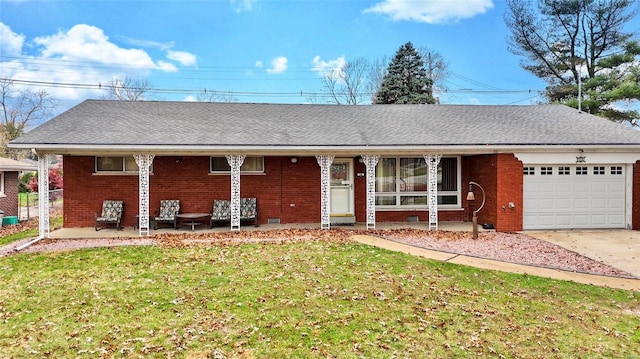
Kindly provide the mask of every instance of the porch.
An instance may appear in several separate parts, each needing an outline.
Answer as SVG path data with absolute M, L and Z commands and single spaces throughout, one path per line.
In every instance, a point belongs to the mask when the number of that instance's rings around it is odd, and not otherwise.
M 126 226 L 123 230 L 107 229 L 96 231 L 93 227 L 61 228 L 50 232 L 50 238 L 55 239 L 80 239 L 103 238 L 134 238 L 139 237 L 139 231 L 131 226 Z M 188 227 L 183 227 L 178 229 L 168 228 L 161 228 L 150 231 L 150 236 L 165 234 L 191 234 L 201 236 L 199 235 L 210 233 L 220 233 L 231 232 L 228 226 L 210 228 L 204 225 L 193 231 Z M 291 229 L 316 229 L 320 228 L 320 223 L 293 223 L 291 224 L 264 224 L 259 227 L 249 226 L 243 226 L 241 231 L 246 232 Z M 413 229 L 428 230 L 428 223 L 424 222 L 383 222 L 377 224 L 376 229 L 380 230 L 403 229 L 409 228 Z M 466 222 L 450 221 L 452 222 L 440 222 L 439 229 L 443 231 L 472 232 L 472 223 Z M 366 223 L 357 223 L 353 225 L 341 226 L 332 226 L 332 228 L 336 228 L 357 231 L 367 231 Z M 478 231 L 486 231 L 480 225 L 478 227 Z

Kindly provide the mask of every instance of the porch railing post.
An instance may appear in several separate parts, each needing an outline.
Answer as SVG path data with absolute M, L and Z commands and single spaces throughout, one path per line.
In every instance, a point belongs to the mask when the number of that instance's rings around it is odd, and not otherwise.
M 231 219 L 231 231 L 240 231 L 240 179 L 241 167 L 246 156 L 244 155 L 225 155 L 227 161 L 231 168 L 231 201 L 230 205 Z
M 39 215 L 39 238 L 50 238 L 50 215 L 49 211 L 50 207 L 49 198 L 49 168 L 53 155 L 47 154 L 43 155 L 38 155 L 38 183 Z
M 335 156 L 331 155 L 315 155 L 317 161 L 321 168 L 321 229 L 330 229 L 330 184 L 331 180 L 330 173 L 330 168 L 332 163 Z
M 376 223 L 375 200 L 375 170 L 380 157 L 379 155 L 362 155 L 362 158 L 366 167 L 366 191 L 367 195 L 366 200 L 366 211 L 367 219 L 366 228 L 367 230 L 371 229 L 374 230 Z
M 427 164 L 429 172 L 428 187 L 429 218 L 429 230 L 435 229 L 436 231 L 438 228 L 438 199 L 437 188 L 438 166 L 442 155 L 430 154 L 425 154 L 424 157 Z
M 149 236 L 150 232 L 149 223 L 149 217 L 150 213 L 149 208 L 149 176 L 150 168 L 153 162 L 155 155 L 137 154 L 133 156 L 139 169 L 139 205 L 138 220 L 139 236 Z

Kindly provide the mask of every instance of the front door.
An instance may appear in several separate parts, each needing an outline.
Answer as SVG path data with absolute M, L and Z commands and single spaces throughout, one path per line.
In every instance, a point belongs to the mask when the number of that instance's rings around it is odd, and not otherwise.
M 330 199 L 330 213 L 332 217 L 354 217 L 353 192 L 353 159 L 334 159 L 331 168 Z

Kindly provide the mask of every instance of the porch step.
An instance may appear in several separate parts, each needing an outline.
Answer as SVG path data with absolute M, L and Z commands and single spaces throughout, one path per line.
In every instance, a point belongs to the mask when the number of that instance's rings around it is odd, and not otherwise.
M 343 224 L 352 225 L 356 223 L 354 215 L 331 215 L 330 218 L 330 223 L 333 225 L 339 225 Z

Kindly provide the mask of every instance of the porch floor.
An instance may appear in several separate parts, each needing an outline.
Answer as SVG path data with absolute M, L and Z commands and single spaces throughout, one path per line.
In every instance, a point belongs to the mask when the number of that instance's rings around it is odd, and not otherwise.
M 51 231 L 50 237 L 56 239 L 91 238 L 130 238 L 139 236 L 139 231 L 130 226 L 128 226 L 123 229 L 118 231 L 111 228 L 106 228 L 96 232 L 93 227 L 73 228 L 63 228 Z M 201 225 L 192 232 L 190 228 L 186 227 L 182 227 L 177 229 L 163 227 L 156 230 L 150 229 L 150 235 L 169 233 L 217 233 L 230 231 L 230 227 L 226 226 L 216 227 L 212 229 L 205 225 Z M 258 227 L 251 225 L 241 226 L 241 231 L 262 231 L 274 229 L 287 229 L 291 228 L 308 229 L 320 229 L 320 223 L 307 223 L 305 224 L 263 224 Z M 428 230 L 428 223 L 424 222 L 385 222 L 376 224 L 376 229 L 382 230 L 408 228 Z M 472 232 L 472 227 L 471 222 L 440 222 L 438 230 L 449 231 Z M 333 225 L 332 228 L 336 228 L 358 230 L 366 230 L 366 223 L 357 223 L 354 225 Z M 477 226 L 479 231 L 486 231 L 481 226 Z

